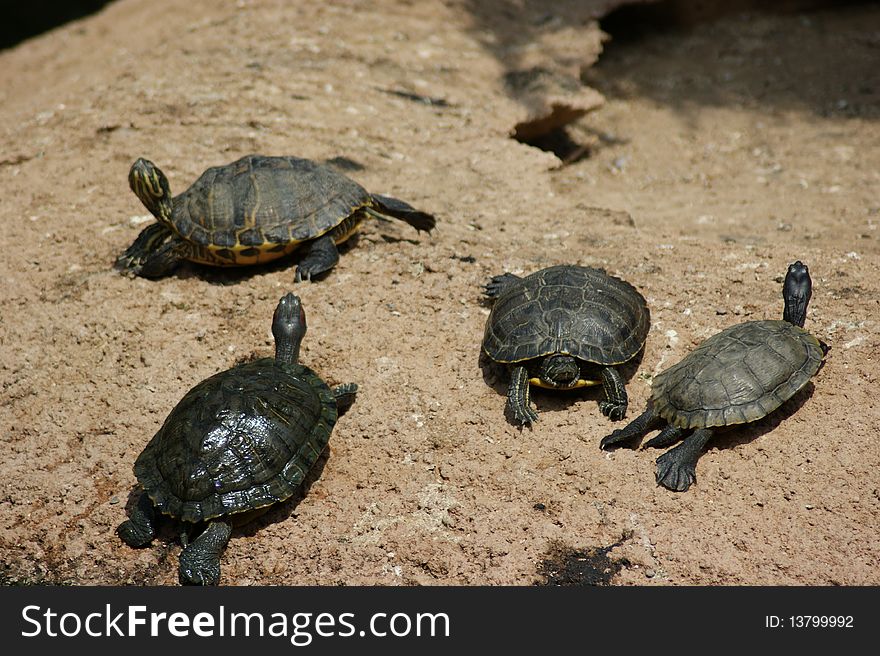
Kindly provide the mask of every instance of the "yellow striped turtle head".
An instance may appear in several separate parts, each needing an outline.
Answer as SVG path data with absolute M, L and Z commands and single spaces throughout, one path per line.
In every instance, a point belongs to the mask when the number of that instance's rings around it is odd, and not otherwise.
M 170 224 L 173 206 L 168 180 L 161 170 L 150 161 L 140 157 L 135 161 L 130 170 L 128 179 L 130 187 L 149 211 L 162 223 Z
M 580 367 L 576 358 L 567 354 L 556 354 L 544 358 L 539 368 L 539 386 L 551 388 L 564 389 L 577 387 L 580 379 Z

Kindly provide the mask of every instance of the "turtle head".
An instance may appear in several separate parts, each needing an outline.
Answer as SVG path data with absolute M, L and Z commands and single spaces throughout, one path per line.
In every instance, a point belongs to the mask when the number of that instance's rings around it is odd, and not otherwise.
M 578 382 L 580 378 L 580 367 L 577 361 L 573 356 L 565 354 L 553 355 L 544 358 L 540 366 L 539 377 L 541 381 L 551 387 L 560 388 L 564 389 L 574 387 Z
M 783 287 L 784 309 L 783 319 L 788 322 L 800 327 L 804 326 L 807 312 L 807 308 L 812 292 L 812 284 L 807 265 L 797 261 L 788 267 Z
M 148 160 L 140 157 L 131 167 L 128 178 L 130 187 L 149 211 L 162 223 L 169 224 L 171 218 L 173 205 L 168 180 L 158 167 Z
M 298 361 L 300 346 L 307 329 L 305 313 L 300 298 L 291 293 L 287 293 L 278 303 L 273 317 L 272 330 L 276 345 L 276 361 L 292 365 Z

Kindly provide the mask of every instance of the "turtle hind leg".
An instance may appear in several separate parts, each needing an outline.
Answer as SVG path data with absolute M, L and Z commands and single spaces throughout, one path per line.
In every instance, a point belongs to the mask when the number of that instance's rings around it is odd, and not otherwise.
M 670 446 L 681 440 L 684 430 L 675 426 L 670 424 L 663 428 L 659 434 L 644 444 L 642 448 L 660 448 Z
M 368 212 L 375 215 L 376 213 L 390 216 L 404 221 L 413 227 L 418 231 L 424 231 L 429 232 L 436 226 L 436 218 L 431 214 L 418 210 L 401 200 L 386 196 L 372 194 L 371 198 L 376 207 L 374 211 L 372 208 L 366 208 Z
M 220 578 L 220 558 L 231 536 L 231 526 L 228 522 L 212 521 L 202 533 L 182 550 L 179 559 L 179 577 L 181 584 L 200 585 L 217 585 Z
M 518 276 L 511 273 L 505 273 L 491 278 L 489 283 L 484 286 L 484 294 L 487 298 L 496 299 L 513 284 L 522 279 Z
M 148 226 L 143 230 L 129 248 L 120 255 L 115 262 L 114 267 L 118 271 L 148 278 L 158 278 L 172 273 L 182 260 L 187 258 L 187 243 L 175 235 L 171 229 L 159 223 L 155 223 Z
M 318 276 L 331 270 L 339 262 L 339 254 L 336 244 L 332 235 L 328 233 L 305 245 L 305 255 L 298 265 L 295 276 L 296 282 L 309 281 Z
M 515 423 L 520 426 L 529 426 L 538 420 L 538 414 L 530 407 L 529 396 L 529 376 L 526 367 L 519 365 L 511 368 L 510 382 L 507 394 L 507 407 Z
M 338 412 L 340 415 L 349 409 L 351 405 L 355 402 L 358 389 L 358 385 L 355 383 L 347 383 L 335 387 L 331 390 L 336 399 Z
M 612 367 L 604 367 L 601 373 L 603 389 L 606 396 L 606 400 L 600 402 L 599 406 L 602 413 L 613 421 L 618 421 L 624 418 L 628 404 L 628 398 L 624 381 L 620 373 Z
M 137 504 L 132 510 L 128 519 L 119 525 L 116 532 L 124 542 L 131 547 L 138 548 L 148 546 L 156 535 L 156 528 L 155 509 L 153 503 L 146 493 L 142 493 Z
M 636 442 L 649 432 L 659 427 L 662 421 L 654 412 L 650 405 L 643 413 L 634 419 L 623 428 L 614 430 L 612 433 L 604 437 L 600 443 L 600 448 L 604 450 L 610 447 Z
M 696 430 L 679 445 L 663 454 L 657 460 L 656 481 L 660 485 L 674 491 L 686 491 L 696 479 L 695 466 L 706 444 L 712 436 L 712 430 L 703 428 Z

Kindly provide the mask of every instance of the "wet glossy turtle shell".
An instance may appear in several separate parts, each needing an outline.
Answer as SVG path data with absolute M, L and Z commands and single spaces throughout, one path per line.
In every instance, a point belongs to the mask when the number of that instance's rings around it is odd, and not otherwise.
M 650 325 L 650 316 L 645 299 L 632 285 L 599 269 L 572 265 L 557 265 L 534 273 L 512 284 L 495 301 L 487 321 L 483 344 L 484 351 L 493 360 L 503 363 L 516 363 L 553 354 L 569 354 L 581 360 L 605 366 L 620 364 L 633 358 L 641 349 L 646 339 Z
M 249 155 L 227 165 L 209 168 L 185 191 L 174 198 L 171 223 L 182 238 L 232 262 L 249 261 L 261 254 L 290 252 L 298 243 L 317 238 L 338 226 L 358 210 L 371 204 L 371 195 L 356 182 L 326 166 L 302 158 Z
M 279 364 L 273 359 L 263 359 L 237 366 L 206 379 L 189 391 L 171 412 L 162 426 L 137 459 L 134 466 L 135 475 L 159 511 L 181 520 L 194 523 L 222 516 L 254 510 L 285 500 L 295 492 L 326 446 L 337 419 L 337 405 L 332 391 L 311 369 L 299 364 Z
M 818 340 L 804 329 L 782 320 L 767 320 L 742 323 L 728 328 L 704 341 L 680 362 L 654 377 L 651 401 L 656 412 L 668 422 L 682 428 L 698 428 L 724 426 L 755 421 L 771 413 L 805 386 L 821 365 L 823 352 Z

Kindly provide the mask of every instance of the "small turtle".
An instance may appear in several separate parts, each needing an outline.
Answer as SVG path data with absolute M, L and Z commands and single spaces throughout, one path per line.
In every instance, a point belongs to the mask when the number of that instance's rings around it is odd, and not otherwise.
M 539 418 L 529 403 L 529 384 L 551 389 L 570 389 L 602 384 L 607 399 L 599 403 L 601 412 L 613 420 L 623 419 L 627 406 L 627 396 L 622 376 L 615 367 L 634 358 L 642 350 L 650 325 L 650 316 L 645 299 L 632 285 L 599 269 L 572 265 L 558 265 L 541 270 L 523 278 L 509 273 L 493 277 L 485 289 L 485 295 L 495 300 L 486 324 L 482 349 L 491 360 L 508 365 L 510 373 L 507 406 L 515 423 L 528 426 Z
M 353 180 L 327 166 L 301 158 L 249 155 L 227 165 L 209 168 L 184 193 L 172 198 L 166 176 L 150 161 L 140 158 L 132 166 L 129 173 L 129 186 L 158 222 L 147 226 L 114 264 L 117 270 L 151 278 L 167 275 L 183 260 L 218 266 L 242 266 L 263 263 L 285 256 L 302 244 L 307 251 L 296 270 L 296 281 L 309 280 L 333 268 L 339 260 L 337 245 L 352 236 L 366 217 L 402 219 L 420 231 L 432 231 L 436 218 L 396 199 L 369 193 Z
M 220 557 L 231 535 L 232 525 L 245 523 L 296 492 L 326 446 L 338 415 L 354 402 L 358 386 L 352 382 L 331 389 L 314 371 L 297 362 L 301 342 L 306 330 L 305 315 L 299 298 L 289 293 L 281 299 L 275 311 L 272 328 L 276 343 L 276 356 L 241 364 L 202 381 L 184 396 L 134 463 L 134 473 L 144 490 L 128 519 L 116 529 L 124 542 L 133 547 L 146 547 L 156 535 L 157 511 L 182 523 L 179 577 L 182 583 L 216 585 L 220 576 Z M 198 527 L 203 529 L 191 543 L 188 534 Z
M 820 367 L 828 347 L 803 328 L 812 287 L 807 266 L 798 261 L 788 267 L 783 287 L 784 307 L 783 320 L 751 321 L 732 326 L 707 339 L 681 361 L 656 376 L 646 411 L 625 427 L 614 431 L 601 441 L 601 449 L 635 442 L 652 430 L 661 429 L 659 434 L 646 443 L 645 447 L 667 447 L 683 439 L 682 443 L 657 458 L 657 483 L 673 491 L 686 491 L 696 478 L 695 469 L 698 458 L 716 428 L 757 421 L 773 412 L 805 386 Z

